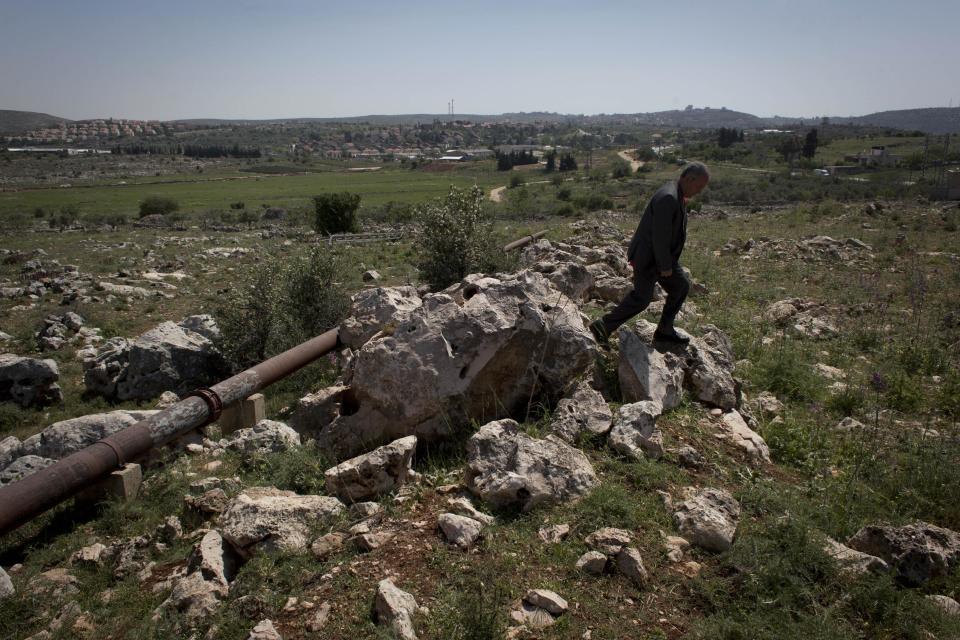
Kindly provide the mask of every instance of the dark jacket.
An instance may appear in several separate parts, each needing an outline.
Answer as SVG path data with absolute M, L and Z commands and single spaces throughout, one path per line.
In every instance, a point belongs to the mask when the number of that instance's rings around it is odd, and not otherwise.
M 628 259 L 633 265 L 636 272 L 653 271 L 662 272 L 671 270 L 681 254 L 686 240 L 687 216 L 681 193 L 678 193 L 678 181 L 671 181 L 659 189 L 652 197 L 646 208 L 628 249 Z

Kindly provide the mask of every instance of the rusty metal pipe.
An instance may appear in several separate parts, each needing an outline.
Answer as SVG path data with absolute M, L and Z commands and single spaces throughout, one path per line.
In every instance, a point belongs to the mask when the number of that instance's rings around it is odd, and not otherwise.
M 78 493 L 92 483 L 132 460 L 210 421 L 212 408 L 203 397 L 189 396 L 168 408 L 60 460 L 47 468 L 0 488 L 0 535 L 7 533 Z M 332 351 L 338 345 L 338 330 L 333 329 L 219 383 L 209 388 L 226 407 L 251 395 Z
M 514 241 L 502 247 L 504 252 L 509 252 L 513 250 L 524 246 L 547 234 L 547 230 L 542 230 Z

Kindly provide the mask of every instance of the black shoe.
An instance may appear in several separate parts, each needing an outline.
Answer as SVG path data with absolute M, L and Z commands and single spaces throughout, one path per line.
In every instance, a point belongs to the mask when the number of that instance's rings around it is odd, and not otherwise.
M 663 342 L 684 345 L 688 344 L 691 341 L 689 337 L 678 334 L 675 329 L 672 329 L 668 332 L 658 328 L 654 333 L 654 342 Z
M 589 325 L 589 329 L 599 346 L 605 349 L 609 348 L 609 336 L 602 321 L 598 319 L 593 322 Z

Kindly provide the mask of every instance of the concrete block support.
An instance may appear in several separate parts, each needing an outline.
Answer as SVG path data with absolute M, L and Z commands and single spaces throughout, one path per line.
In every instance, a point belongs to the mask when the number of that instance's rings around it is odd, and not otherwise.
M 130 463 L 111 473 L 100 481 L 94 484 L 77 495 L 77 501 L 92 503 L 114 498 L 129 501 L 137 497 L 142 481 L 142 470 L 139 464 Z
M 224 408 L 218 423 L 221 429 L 222 436 L 226 436 L 240 429 L 254 427 L 256 423 L 265 418 L 265 396 L 261 393 L 256 393 L 229 406 Z

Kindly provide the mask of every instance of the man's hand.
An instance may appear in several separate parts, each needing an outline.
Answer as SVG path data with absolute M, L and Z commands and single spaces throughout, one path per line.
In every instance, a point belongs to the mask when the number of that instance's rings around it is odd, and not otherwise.
M 671 277 L 672 275 L 672 270 L 668 270 L 666 271 L 661 271 L 660 274 L 661 277 Z

